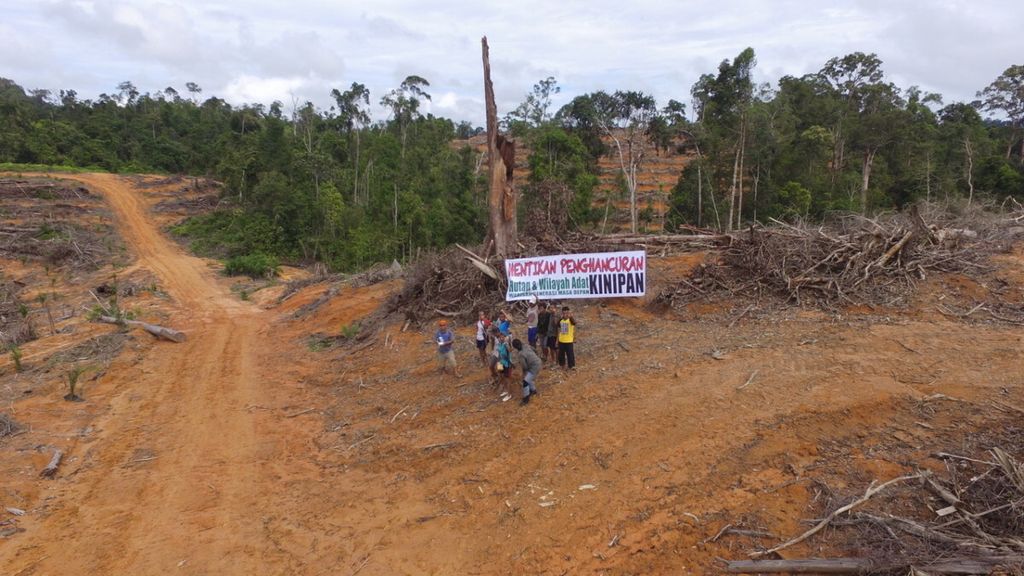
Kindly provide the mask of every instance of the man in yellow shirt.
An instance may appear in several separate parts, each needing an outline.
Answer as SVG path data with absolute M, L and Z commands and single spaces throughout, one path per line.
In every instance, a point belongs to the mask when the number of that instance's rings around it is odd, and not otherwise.
M 575 369 L 576 361 L 575 363 L 574 347 L 576 322 L 570 311 L 569 307 L 565 306 L 562 309 L 562 317 L 558 324 L 558 348 L 557 359 L 559 366 L 566 367 L 571 370 Z

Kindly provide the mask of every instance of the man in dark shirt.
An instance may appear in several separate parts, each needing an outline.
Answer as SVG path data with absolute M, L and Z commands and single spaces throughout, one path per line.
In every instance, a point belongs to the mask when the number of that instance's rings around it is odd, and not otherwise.
M 551 313 L 549 307 L 543 305 L 540 309 L 538 316 L 537 331 L 537 340 L 539 344 L 541 354 L 544 361 L 548 359 L 547 337 Z

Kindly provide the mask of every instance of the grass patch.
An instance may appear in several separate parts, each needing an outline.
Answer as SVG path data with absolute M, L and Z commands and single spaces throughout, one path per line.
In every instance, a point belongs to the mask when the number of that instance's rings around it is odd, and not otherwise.
M 108 170 L 95 166 L 81 167 L 38 164 L 18 163 L 5 162 L 0 164 L 0 171 L 7 172 L 48 172 L 71 173 L 90 173 L 99 172 L 106 173 Z

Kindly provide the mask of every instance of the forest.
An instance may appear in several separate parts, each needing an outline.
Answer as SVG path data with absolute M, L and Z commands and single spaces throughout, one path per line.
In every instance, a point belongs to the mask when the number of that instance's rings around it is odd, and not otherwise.
M 942 96 L 888 82 L 878 56 L 859 52 L 827 60 L 820 70 L 766 84 L 755 83 L 756 52 L 749 48 L 700 77 L 689 92 L 660 105 L 652 95 L 634 90 L 600 91 L 573 97 L 562 107 L 553 106 L 561 90 L 555 78 L 542 79 L 502 121 L 502 128 L 529 150 L 529 181 L 519 183 L 521 227 L 529 232 L 540 199 L 559 193 L 559 232 L 602 230 L 615 203 L 627 203 L 633 232 L 644 215 L 637 191 L 646 156 L 667 149 L 690 157 L 669 197 L 666 231 L 693 227 L 728 231 L 771 219 L 817 221 L 833 213 L 897 210 L 920 199 L 953 204 L 1024 200 L 1024 65 L 1011 65 L 970 102 L 944 102 Z M 358 81 L 331 91 L 332 104 L 326 111 L 309 102 L 233 105 L 215 96 L 205 97 L 197 84 L 143 93 L 129 80 L 94 100 L 80 99 L 75 90 L 24 89 L 13 81 L 0 78 L 0 168 L 28 170 L 34 164 L 128 173 L 177 173 L 208 177 L 224 183 L 219 210 L 181 223 L 173 231 L 191 240 L 194 249 L 212 256 L 300 263 L 323 262 L 332 270 L 349 271 L 392 259 L 408 261 L 420 252 L 458 242 L 479 243 L 487 231 L 486 176 L 481 155 L 463 142 L 483 129 L 423 112 L 431 90 L 429 80 L 413 75 L 385 94 L 374 95 Z M 598 159 L 613 158 L 620 173 L 616 190 L 598 193 Z M 373 118 L 374 109 L 387 111 L 385 117 Z

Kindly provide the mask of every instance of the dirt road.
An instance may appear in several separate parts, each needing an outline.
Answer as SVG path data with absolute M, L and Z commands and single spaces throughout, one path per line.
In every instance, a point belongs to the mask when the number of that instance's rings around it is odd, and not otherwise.
M 97 440 L 85 439 L 70 451 L 73 477 L 59 481 L 53 512 L 27 531 L 24 538 L 0 547 L 0 566 L 15 574 L 156 574 L 192 565 L 209 574 L 257 573 L 257 558 L 250 549 L 259 521 L 253 488 L 265 471 L 260 465 L 267 457 L 256 432 L 256 417 L 245 408 L 264 399 L 266 385 L 258 375 L 254 341 L 265 336 L 258 310 L 232 296 L 202 260 L 188 256 L 156 229 L 136 191 L 117 175 L 84 175 L 75 177 L 102 194 L 114 210 L 119 230 L 137 255 L 140 265 L 153 271 L 178 306 L 172 322 L 189 334 L 187 343 L 160 345 L 130 374 L 113 375 L 106 385 L 115 387 L 109 412 L 95 425 Z

